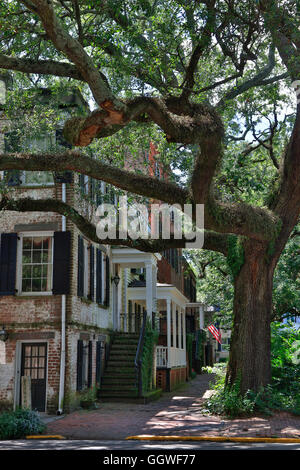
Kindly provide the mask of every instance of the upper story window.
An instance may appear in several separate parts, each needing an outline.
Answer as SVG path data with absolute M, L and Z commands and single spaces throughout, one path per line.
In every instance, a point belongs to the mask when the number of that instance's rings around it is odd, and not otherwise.
M 37 185 L 52 185 L 54 182 L 53 176 L 52 172 L 46 171 L 23 171 L 21 172 L 20 173 L 20 180 L 22 185 L 34 186 Z
M 40 138 L 34 138 L 30 139 L 26 138 L 22 139 L 20 135 L 14 131 L 8 133 L 4 135 L 5 147 L 5 152 L 9 153 L 12 152 L 26 151 L 27 150 L 31 152 L 42 152 L 50 149 L 55 142 L 53 136 L 43 136 Z M 16 186 L 20 185 L 29 186 L 37 186 L 54 185 L 53 173 L 49 171 L 23 171 L 13 170 L 5 172 L 4 177 L 9 187 L 10 186 Z
M 18 264 L 18 269 L 17 290 L 19 294 L 52 294 L 53 252 L 53 233 L 47 233 L 43 232 L 42 234 L 36 233 L 21 233 L 19 236 L 18 257 L 20 261 Z
M 155 162 L 155 166 L 154 171 L 156 177 L 160 179 L 161 175 L 161 172 L 159 164 L 156 160 Z

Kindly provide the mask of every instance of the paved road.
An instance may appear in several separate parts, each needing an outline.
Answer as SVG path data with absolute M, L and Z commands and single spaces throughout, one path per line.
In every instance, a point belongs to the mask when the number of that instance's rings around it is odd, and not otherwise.
M 258 443 L 248 444 L 224 442 L 169 442 L 165 441 L 161 442 L 141 441 L 105 440 L 101 441 L 95 440 L 51 440 L 47 441 L 39 440 L 11 440 L 9 441 L 0 441 L 0 451 L 5 450 L 23 451 L 30 450 L 72 450 L 105 451 L 110 450 L 114 451 L 119 450 L 125 451 L 134 450 L 136 451 L 141 450 L 149 452 L 153 450 L 174 451 L 178 451 L 181 455 L 184 451 L 223 450 L 289 450 L 300 450 L 300 444 L 294 444 Z

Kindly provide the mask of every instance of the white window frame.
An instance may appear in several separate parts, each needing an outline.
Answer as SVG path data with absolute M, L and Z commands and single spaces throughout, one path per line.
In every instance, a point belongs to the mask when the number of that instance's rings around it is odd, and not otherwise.
M 44 296 L 53 295 L 52 289 L 53 285 L 53 270 L 54 248 L 54 231 L 26 231 L 18 233 L 17 256 L 17 273 L 16 271 L 17 279 L 17 283 L 16 287 L 18 296 Z M 22 292 L 22 279 L 23 265 L 22 261 L 23 245 L 23 237 L 51 237 L 52 241 L 52 246 L 51 261 L 52 265 L 51 280 L 51 290 L 43 292 Z

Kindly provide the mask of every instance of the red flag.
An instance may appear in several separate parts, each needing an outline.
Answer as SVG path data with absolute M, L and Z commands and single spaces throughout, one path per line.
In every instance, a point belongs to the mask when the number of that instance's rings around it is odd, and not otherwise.
M 220 329 L 217 329 L 213 324 L 209 326 L 208 325 L 208 329 L 211 333 L 216 339 L 220 344 L 222 344 L 221 341 L 221 333 Z

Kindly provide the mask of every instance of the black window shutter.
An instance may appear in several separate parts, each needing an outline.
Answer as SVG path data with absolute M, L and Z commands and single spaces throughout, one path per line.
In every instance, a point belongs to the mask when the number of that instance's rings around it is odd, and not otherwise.
M 79 187 L 82 194 L 85 194 L 85 176 L 84 174 L 80 174 L 79 177 Z
M 18 152 L 21 150 L 20 145 L 20 135 L 15 131 L 11 131 L 13 132 L 6 133 L 4 136 L 4 141 L 5 153 L 9 153 Z M 20 177 L 20 170 L 7 170 L 5 171 L 4 172 L 4 180 L 8 186 L 15 186 L 20 185 L 21 182 Z
M 0 296 L 11 295 L 15 295 L 16 273 L 17 244 L 17 233 L 2 233 L 1 236 L 0 263 Z
M 21 184 L 20 174 L 20 170 L 6 170 L 8 171 L 4 171 L 4 181 L 7 185 L 8 186 L 17 186 Z
M 103 300 L 102 297 L 102 254 L 101 250 L 97 248 L 96 255 L 96 302 L 101 304 Z
M 96 384 L 98 384 L 99 386 L 101 379 L 101 362 L 102 360 L 101 341 L 97 341 L 96 344 Z
M 53 268 L 53 294 L 55 295 L 70 294 L 70 266 L 71 244 L 71 234 L 68 230 L 67 232 L 54 232 L 54 245 Z
M 82 390 L 83 384 L 83 342 L 82 340 L 78 340 L 77 347 L 77 391 L 78 391 Z
M 68 142 L 67 141 L 63 135 L 63 133 L 62 129 L 57 129 L 56 132 L 56 144 L 63 147 L 67 148 L 72 149 L 72 145 Z
M 72 171 L 64 171 L 60 172 L 54 172 L 54 179 L 56 183 L 72 183 L 73 179 L 73 175 Z
M 96 205 L 98 206 L 103 202 L 103 198 L 101 181 L 97 181 L 99 182 L 96 182 L 96 186 L 95 190 L 96 194 Z
M 90 291 L 89 295 L 91 300 L 94 300 L 94 283 L 95 273 L 94 266 L 95 254 L 95 250 L 93 245 L 91 245 L 90 248 Z
M 83 239 L 79 234 L 78 239 L 78 276 L 77 293 L 79 297 L 83 297 L 84 293 L 84 244 Z
M 106 256 L 106 278 L 105 301 L 105 305 L 108 306 L 109 306 L 110 300 L 110 269 L 109 258 L 110 257 Z
M 93 346 L 93 342 L 91 341 L 89 341 L 88 346 L 88 388 L 91 388 L 92 384 L 92 360 Z
M 94 178 L 90 178 L 90 198 L 93 203 L 95 199 L 96 182 Z

